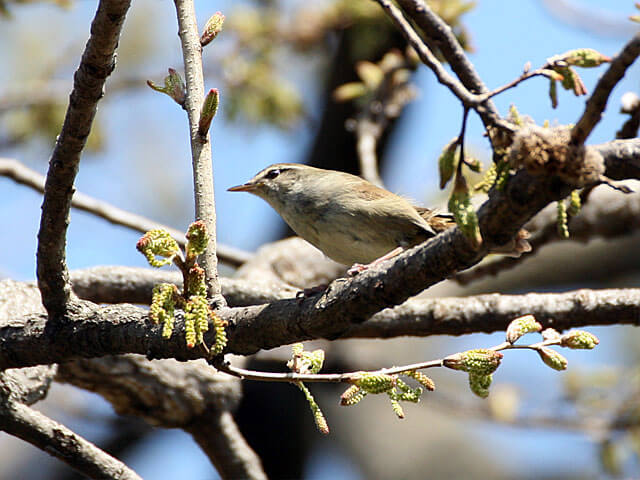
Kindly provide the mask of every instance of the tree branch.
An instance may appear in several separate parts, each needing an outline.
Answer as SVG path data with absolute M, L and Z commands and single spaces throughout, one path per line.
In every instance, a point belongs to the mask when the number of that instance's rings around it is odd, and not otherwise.
M 171 283 L 175 285 L 181 285 L 183 281 L 182 275 L 178 272 L 174 271 L 118 266 L 99 266 L 85 269 L 73 270 L 70 274 L 74 293 L 83 299 L 98 303 L 122 303 L 151 304 L 153 286 L 159 283 Z M 282 283 L 271 281 L 264 281 L 258 278 L 247 280 L 222 277 L 221 282 L 222 294 L 230 306 L 243 306 L 263 304 L 278 300 L 294 297 L 299 290 Z
M 161 228 L 167 231 L 183 248 L 186 244 L 186 239 L 183 232 L 150 219 L 124 210 L 85 194 L 75 191 L 71 201 L 71 206 L 104 219 L 115 225 L 120 225 L 142 233 L 157 228 Z M 31 169 L 14 159 L 0 158 L 0 175 L 11 179 L 18 183 L 29 187 L 42 193 L 44 189 L 45 178 L 37 172 Z M 225 245 L 218 245 L 218 255 L 221 261 L 235 267 L 240 266 L 251 258 L 251 254 L 240 249 Z
M 464 87 L 474 94 L 478 95 L 487 93 L 488 89 L 478 74 L 449 26 L 436 14 L 430 8 L 423 0 L 397 0 L 402 9 L 417 25 L 423 33 L 427 44 L 433 49 L 437 49 L 445 59 Z M 501 118 L 495 104 L 489 99 L 483 99 L 480 95 L 481 103 L 476 102 L 474 108 L 480 116 L 485 127 L 496 125 L 508 127 L 507 123 Z
M 91 35 L 88 41 L 79 66 L 74 77 L 74 85 L 61 133 L 58 138 L 50 160 L 45 188 L 40 227 L 38 236 L 37 267 L 38 284 L 42 295 L 43 302 L 54 322 L 65 314 L 71 293 L 65 256 L 66 233 L 73 189 L 73 184 L 78 170 L 81 152 L 85 145 L 95 114 L 98 101 L 102 98 L 105 81 L 115 67 L 115 51 L 125 16 L 130 4 L 130 0 L 101 0 L 91 27 Z
M 457 335 L 505 330 L 511 319 L 524 314 L 534 314 L 540 323 L 560 330 L 591 325 L 640 324 L 640 289 L 620 290 L 582 290 L 561 294 L 536 294 L 505 296 L 496 294 L 473 297 L 430 300 L 414 300 L 376 315 L 368 322 L 351 324 L 339 334 L 340 338 L 385 338 L 410 335 L 425 336 L 439 334 Z M 203 350 L 186 348 L 182 318 L 178 318 L 173 336 L 168 341 L 162 338 L 161 327 L 150 325 L 145 310 L 128 305 L 104 307 L 74 301 L 75 310 L 70 313 L 70 322 L 65 322 L 54 336 L 45 330 L 46 317 L 45 313 L 0 319 L 0 369 L 64 362 L 73 359 L 137 352 L 150 358 L 174 358 L 182 361 L 205 357 Z M 287 344 L 324 337 L 337 337 L 334 325 L 322 316 L 317 317 L 317 326 L 307 327 L 308 317 L 297 316 L 297 301 L 293 299 L 265 305 L 220 310 L 219 314 L 231 323 L 227 353 L 246 354 Z M 0 283 L 6 293 L 28 289 L 37 292 L 32 285 L 7 281 Z M 213 332 L 204 335 L 207 343 L 213 343 Z
M 262 472 L 259 459 L 246 443 L 234 423 L 230 412 L 236 408 L 240 400 L 241 392 L 240 382 L 235 378 L 219 374 L 202 362 L 179 362 L 169 359 L 150 362 L 144 358 L 136 355 L 125 355 L 71 361 L 60 366 L 57 379 L 99 394 L 109 401 L 117 413 L 124 415 L 133 415 L 141 418 L 152 425 L 167 428 L 180 428 L 190 433 L 202 448 L 223 478 L 234 479 L 238 478 L 257 479 L 266 478 Z
M 259 458 L 246 442 L 233 418 L 232 414 L 228 410 L 211 415 L 207 415 L 185 428 L 202 449 L 212 460 L 219 474 L 225 479 L 267 480 L 267 476 L 264 472 Z
M 142 480 L 138 475 L 124 464 L 67 428 L 42 414 L 16 401 L 9 399 L 3 399 L 0 403 L 0 429 L 33 445 L 59 459 L 89 478 L 101 479 Z
M 186 82 L 186 96 L 184 106 L 187 112 L 189 121 L 194 185 L 195 209 L 196 219 L 205 223 L 210 239 L 203 255 L 201 264 L 205 271 L 210 298 L 220 305 L 224 305 L 224 299 L 221 295 L 217 266 L 216 243 L 216 218 L 210 136 L 208 130 L 203 136 L 199 132 L 199 123 L 204 97 L 204 81 L 202 65 L 202 49 L 197 29 L 197 24 L 193 0 L 175 0 L 176 10 L 179 29 L 178 33 L 181 41 L 184 63 Z
M 640 34 L 636 34 L 618 54 L 612 60 L 607 70 L 599 80 L 592 94 L 586 104 L 585 110 L 572 129 L 571 138 L 572 145 L 582 145 L 601 118 L 601 116 L 605 109 L 610 93 L 626 73 L 627 68 L 633 63 L 640 53 Z
M 632 234 L 640 228 L 640 194 L 623 195 L 616 191 L 602 186 L 591 193 L 587 202 L 576 216 L 570 218 L 568 224 L 570 235 L 569 241 L 577 241 L 586 243 L 597 238 L 604 238 L 613 239 Z M 532 247 L 532 252 L 518 258 L 502 257 L 480 265 L 469 271 L 460 273 L 455 276 L 455 280 L 464 285 L 488 275 L 495 275 L 503 271 L 508 270 L 531 260 L 544 246 L 566 240 L 557 235 L 557 210 L 555 206 L 551 205 L 546 208 L 526 225 L 526 229 L 534 234 L 529 240 Z
M 545 328 L 552 327 L 560 331 L 576 327 L 619 324 L 640 325 L 640 289 L 621 289 L 593 290 L 584 289 L 560 294 L 539 294 L 513 295 L 491 294 L 460 298 L 414 299 L 394 308 L 376 314 L 367 322 L 352 326 L 342 338 L 388 338 L 400 336 L 457 335 L 482 332 L 487 333 L 504 330 L 512 319 L 525 314 L 532 314 Z

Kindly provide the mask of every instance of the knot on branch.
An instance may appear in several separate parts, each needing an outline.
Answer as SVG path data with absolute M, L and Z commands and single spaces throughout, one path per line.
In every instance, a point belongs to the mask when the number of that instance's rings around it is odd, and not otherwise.
M 604 181 L 605 164 L 602 155 L 594 148 L 587 146 L 570 144 L 571 129 L 565 126 L 546 128 L 533 125 L 521 129 L 515 134 L 511 148 L 509 159 L 512 168 L 524 167 L 530 175 L 555 175 L 574 188 L 578 188 L 599 183 Z

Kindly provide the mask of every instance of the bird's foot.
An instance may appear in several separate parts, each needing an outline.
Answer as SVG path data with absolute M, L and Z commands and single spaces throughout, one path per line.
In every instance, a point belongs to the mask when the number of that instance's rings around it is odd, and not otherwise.
M 350 267 L 347 271 L 347 275 L 351 277 L 352 277 L 363 271 L 367 270 L 371 264 L 366 264 L 368 265 L 357 263 L 356 263 Z
M 296 295 L 296 300 L 301 303 L 303 300 L 312 296 L 318 293 L 324 292 L 328 285 L 326 284 L 321 284 L 316 286 L 308 288 L 304 288 L 302 291 L 298 291 Z

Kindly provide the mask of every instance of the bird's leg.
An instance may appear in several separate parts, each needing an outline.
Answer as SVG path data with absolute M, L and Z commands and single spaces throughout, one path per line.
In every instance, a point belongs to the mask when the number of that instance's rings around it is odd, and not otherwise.
M 312 287 L 305 288 L 301 291 L 297 291 L 296 298 L 299 303 L 305 299 L 314 295 L 318 293 L 324 292 L 327 288 L 329 284 L 322 284 Z
M 365 265 L 357 263 L 348 269 L 347 274 L 350 276 L 354 276 L 361 272 L 366 270 L 371 267 L 375 266 L 384 261 L 393 258 L 398 255 L 404 251 L 404 247 L 398 247 L 393 250 L 382 256 L 370 263 Z

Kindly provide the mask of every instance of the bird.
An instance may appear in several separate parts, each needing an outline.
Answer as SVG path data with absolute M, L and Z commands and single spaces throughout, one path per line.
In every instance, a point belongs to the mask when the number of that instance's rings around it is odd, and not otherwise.
M 423 207 L 416 207 L 403 197 L 375 185 L 358 176 L 343 172 L 312 167 L 303 164 L 279 163 L 266 167 L 245 183 L 227 189 L 232 192 L 249 192 L 267 201 L 297 234 L 333 260 L 344 265 L 353 265 L 349 273 L 354 274 L 400 253 L 404 250 L 420 244 L 455 225 L 454 216 Z

